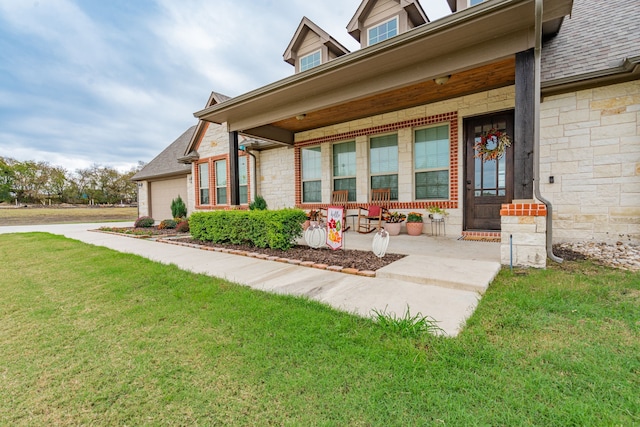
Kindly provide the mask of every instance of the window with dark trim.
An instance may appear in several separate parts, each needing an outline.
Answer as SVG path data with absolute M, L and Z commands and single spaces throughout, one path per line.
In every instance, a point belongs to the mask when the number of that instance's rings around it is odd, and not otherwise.
M 450 156 L 449 149 L 450 145 L 449 136 L 449 125 L 438 126 L 415 130 L 414 133 L 414 160 L 415 182 L 415 200 L 434 199 L 449 199 L 449 182 Z
M 389 188 L 390 192 L 391 200 L 398 200 L 398 141 L 397 134 L 393 134 L 376 137 L 371 137 L 369 142 L 370 146 L 370 189 L 376 189 Z
M 348 190 L 348 201 L 356 201 L 356 145 L 354 140 L 349 142 L 339 143 L 333 145 L 333 191 L 344 190 Z
M 302 176 L 302 199 L 303 203 L 319 203 L 322 201 L 321 170 L 321 146 L 306 148 L 301 149 L 301 159 L 302 163 L 301 168 Z

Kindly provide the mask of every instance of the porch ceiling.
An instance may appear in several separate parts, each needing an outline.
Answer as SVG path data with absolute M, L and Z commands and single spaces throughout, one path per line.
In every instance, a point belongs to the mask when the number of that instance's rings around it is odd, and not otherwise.
M 433 80 L 429 80 L 372 96 L 331 107 L 311 112 L 306 112 L 302 121 L 294 117 L 274 122 L 272 126 L 295 133 L 353 120 L 453 98 L 482 91 L 515 84 L 515 56 L 494 63 L 452 75 L 446 84 L 438 85 Z
M 448 16 L 377 44 L 352 53 L 196 113 L 196 118 L 217 123 L 227 123 L 229 130 L 288 144 L 294 143 L 294 133 L 327 125 L 449 98 L 482 90 L 514 84 L 514 54 L 534 46 L 534 0 L 492 0 L 485 3 Z M 552 22 L 570 13 L 573 0 L 544 0 L 544 22 Z M 451 74 L 450 82 L 442 86 L 434 85 L 433 78 Z M 304 120 L 295 119 L 304 113 Z

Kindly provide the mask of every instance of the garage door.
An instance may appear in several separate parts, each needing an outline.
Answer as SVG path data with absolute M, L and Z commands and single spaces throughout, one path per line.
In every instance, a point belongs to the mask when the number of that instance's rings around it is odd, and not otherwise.
M 150 193 L 151 197 L 150 203 L 151 209 L 150 216 L 159 221 L 172 218 L 171 207 L 171 201 L 180 195 L 180 196 L 187 205 L 187 177 L 180 177 L 182 178 L 159 181 L 154 181 L 150 183 L 151 189 Z

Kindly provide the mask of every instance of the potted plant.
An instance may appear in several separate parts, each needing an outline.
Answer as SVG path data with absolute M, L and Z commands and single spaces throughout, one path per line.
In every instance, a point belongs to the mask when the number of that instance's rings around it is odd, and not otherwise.
M 407 222 L 406 226 L 408 234 L 416 236 L 421 234 L 423 229 L 423 214 L 418 212 L 410 212 L 407 216 Z
M 438 207 L 440 206 L 434 205 L 432 206 L 431 206 L 427 209 L 430 215 L 428 216 L 434 220 L 441 220 L 449 213 L 443 208 Z
M 389 235 L 395 236 L 400 234 L 401 224 L 406 218 L 406 215 L 398 212 L 388 212 L 383 215 L 383 219 L 386 223 L 385 228 Z
M 303 229 L 306 230 L 309 226 L 313 224 L 317 224 L 320 220 L 321 214 L 319 210 L 310 210 L 310 211 L 306 213 L 307 217 L 307 219 L 303 225 Z

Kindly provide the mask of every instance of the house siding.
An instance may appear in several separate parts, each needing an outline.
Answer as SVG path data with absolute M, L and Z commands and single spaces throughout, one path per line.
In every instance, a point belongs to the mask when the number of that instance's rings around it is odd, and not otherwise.
M 322 47 L 321 39 L 317 34 L 311 31 L 308 31 L 301 44 L 297 52 L 297 57 L 300 58 L 310 53 L 314 52 Z
M 553 204 L 554 242 L 571 242 L 589 240 L 611 243 L 619 241 L 640 243 L 640 80 L 549 97 L 541 104 L 541 156 L 540 169 L 542 194 Z M 554 184 L 549 183 L 550 176 L 554 176 Z

